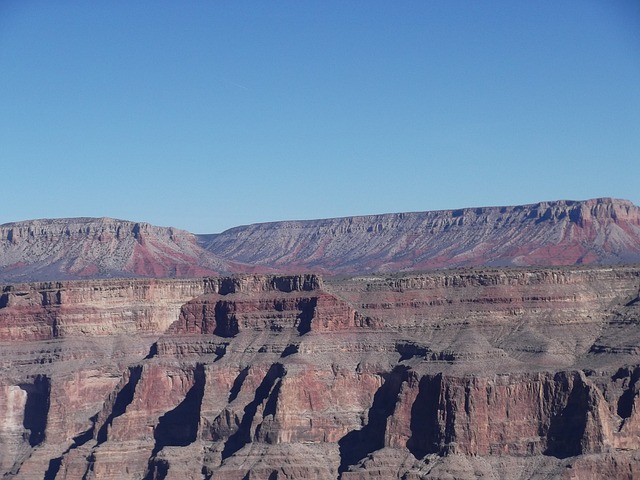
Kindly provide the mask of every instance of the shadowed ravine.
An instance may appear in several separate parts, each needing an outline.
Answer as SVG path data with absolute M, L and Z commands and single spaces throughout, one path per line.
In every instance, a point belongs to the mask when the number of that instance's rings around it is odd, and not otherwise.
M 640 393 L 640 303 L 634 301 L 640 287 L 640 268 L 614 267 L 486 269 L 346 277 L 244 275 L 187 280 L 115 280 L 14 285 L 5 291 L 0 314 L 0 337 L 4 353 L 0 389 L 1 472 L 7 479 L 86 480 L 201 478 L 219 479 L 304 478 L 359 480 L 390 478 L 519 478 L 528 471 L 532 480 L 565 478 L 567 471 L 579 478 L 634 478 L 640 475 Z M 56 317 L 58 333 L 53 334 L 50 319 Z

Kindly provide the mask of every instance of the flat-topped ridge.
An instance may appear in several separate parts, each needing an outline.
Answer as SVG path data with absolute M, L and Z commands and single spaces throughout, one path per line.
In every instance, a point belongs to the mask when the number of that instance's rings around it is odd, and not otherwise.
M 368 272 L 414 270 L 479 266 L 605 264 L 640 262 L 640 208 L 625 200 L 603 198 L 583 201 L 557 201 L 518 206 L 466 208 L 462 209 L 358 216 L 329 219 L 274 222 L 237 227 L 213 236 L 198 236 L 200 245 L 226 259 L 265 266 L 276 270 L 299 271 L 318 271 L 334 274 L 354 274 Z
M 640 263 L 640 208 L 626 200 L 599 198 L 582 201 L 563 200 L 516 206 L 464 208 L 460 209 L 358 216 L 328 219 L 273 222 L 237 227 L 218 234 L 198 235 L 171 227 L 158 227 L 148 223 L 104 218 L 41 219 L 0 225 L 0 281 L 20 282 L 24 281 L 127 277 L 183 277 L 241 273 L 271 273 L 294 274 L 312 272 L 333 275 L 488 266 L 567 265 Z

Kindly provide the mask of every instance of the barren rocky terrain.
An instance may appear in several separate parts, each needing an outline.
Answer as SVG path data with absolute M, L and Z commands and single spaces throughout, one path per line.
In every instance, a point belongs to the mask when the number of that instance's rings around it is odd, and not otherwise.
M 315 272 L 329 275 L 420 270 L 439 268 L 493 266 L 622 264 L 640 262 L 640 208 L 628 201 L 603 198 L 584 201 L 556 201 L 521 206 L 472 208 L 455 210 L 390 214 L 318 220 L 273 222 L 234 228 L 219 234 L 196 235 L 178 229 L 104 218 L 84 218 L 24 221 L 0 226 L 0 281 L 15 282 L 70 279 L 131 277 L 182 278 L 206 275 L 237 273 L 298 273 Z
M 5 285 L 0 296 L 0 470 L 6 479 L 344 479 L 402 478 L 459 479 L 640 478 L 640 267 L 499 268 L 325 278 L 315 275 L 248 275 L 194 279 L 145 279 L 44 282 Z
M 250 272 L 256 269 L 248 265 L 240 265 L 222 259 L 198 246 L 196 236 L 188 232 L 174 228 L 156 227 L 149 224 L 104 218 L 74 218 L 34 220 L 0 225 L 0 280 L 13 282 L 41 280 L 56 280 L 90 278 L 149 277 L 161 278 L 172 277 L 194 277 L 236 271 Z
M 624 200 L 596 199 L 580 202 L 562 201 L 512 207 L 495 207 L 249 225 L 214 235 L 196 235 L 180 230 L 105 218 L 38 220 L 0 225 L 0 330 L 0 473 L 5 479 L 169 479 L 471 479 L 640 478 L 640 266 L 640 208 Z
M 596 264 L 611 264 L 640 262 L 640 208 L 628 201 L 602 198 L 584 201 L 558 201 L 519 206 L 471 208 L 455 210 L 391 214 L 308 221 L 293 221 L 258 224 L 234 228 L 217 235 L 199 236 L 200 245 L 224 259 L 269 267 L 278 271 L 297 272 L 318 271 L 330 274 L 351 274 L 367 272 L 415 270 L 455 267 Z

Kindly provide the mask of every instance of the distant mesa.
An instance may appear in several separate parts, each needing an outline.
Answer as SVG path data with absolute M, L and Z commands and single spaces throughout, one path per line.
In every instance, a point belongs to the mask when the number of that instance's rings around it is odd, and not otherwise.
M 193 277 L 233 273 L 286 273 L 317 272 L 330 275 L 484 266 L 502 266 L 604 264 L 634 263 L 640 261 L 640 208 L 627 200 L 601 198 L 582 201 L 556 201 L 518 206 L 468 208 L 464 209 L 375 215 L 301 221 L 283 221 L 236 227 L 219 234 L 197 235 L 178 229 L 107 218 L 44 219 L 12 223 L 0 226 L 0 280 L 10 282 L 88 278 L 131 277 Z
M 240 266 L 222 259 L 198 246 L 195 235 L 182 230 L 108 218 L 74 218 L 33 220 L 0 225 L 0 279 L 7 281 L 59 280 L 88 278 L 135 277 L 197 277 L 242 270 L 251 271 L 251 266 Z
M 603 198 L 584 201 L 558 201 L 519 206 L 471 208 L 452 210 L 389 214 L 306 221 L 288 221 L 258 224 L 233 228 L 218 235 L 198 236 L 200 246 L 227 260 L 259 265 L 280 271 L 317 271 L 329 274 L 345 274 L 449 268 L 453 267 L 599 264 L 635 262 L 640 261 L 640 208 L 628 201 Z

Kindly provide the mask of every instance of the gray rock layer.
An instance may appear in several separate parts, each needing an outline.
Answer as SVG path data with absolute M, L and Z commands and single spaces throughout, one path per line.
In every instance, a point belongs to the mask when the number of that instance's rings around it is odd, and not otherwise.
M 88 218 L 26 221 L 0 226 L 0 280 L 13 282 L 89 278 L 136 277 L 194 277 L 225 273 L 293 273 L 316 272 L 330 275 L 479 266 L 561 265 L 634 263 L 640 261 L 640 208 L 625 200 L 596 199 L 581 202 L 561 201 L 511 207 L 491 207 L 441 211 L 392 214 L 320 220 L 276 222 L 234 228 L 217 235 L 195 235 L 181 230 L 106 218 Z
M 471 479 L 640 478 L 640 270 L 636 267 L 557 267 L 547 268 L 490 269 L 335 278 L 249 275 L 222 278 L 106 280 L 22 284 L 3 287 L 0 302 L 0 472 L 3 478 L 56 480 L 199 479 Z
M 199 236 L 200 245 L 223 258 L 289 272 L 318 271 L 332 274 L 479 266 L 602 264 L 632 263 L 640 261 L 640 208 L 628 201 L 603 198 L 584 201 L 560 201 L 510 207 L 489 207 L 439 211 L 391 214 L 305 221 L 293 221 L 266 223 L 233 228 L 218 235 Z

